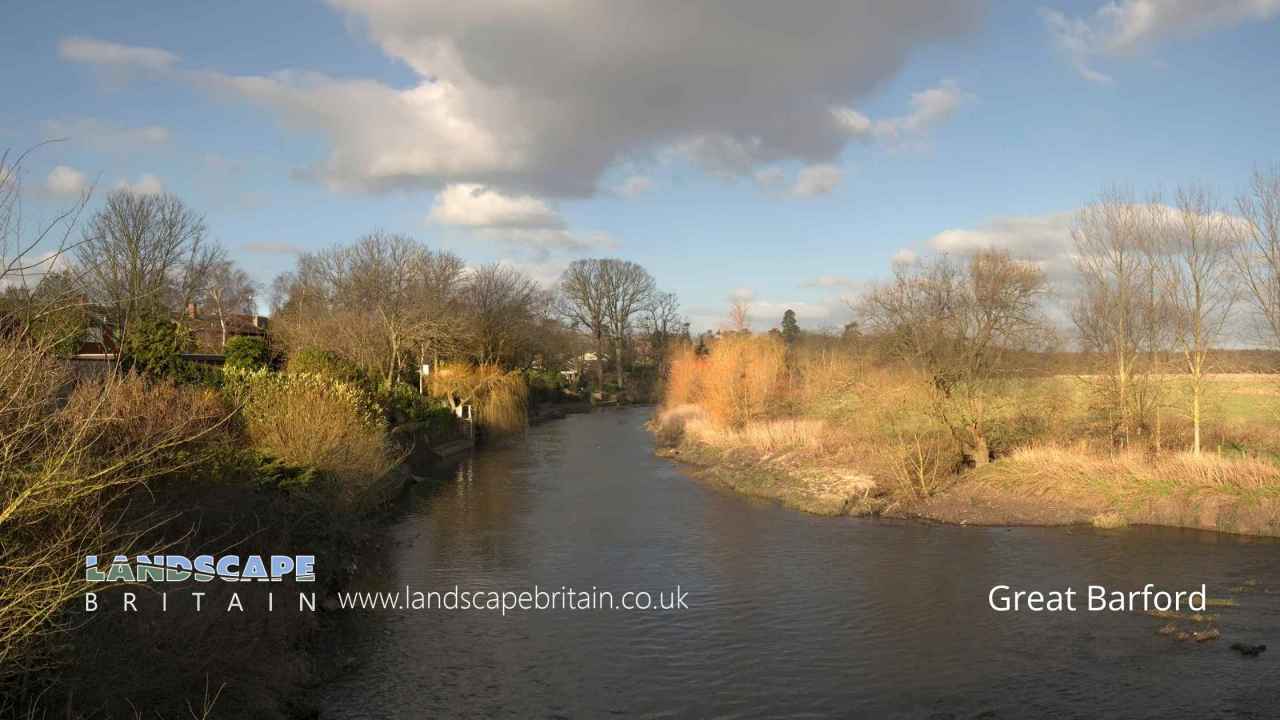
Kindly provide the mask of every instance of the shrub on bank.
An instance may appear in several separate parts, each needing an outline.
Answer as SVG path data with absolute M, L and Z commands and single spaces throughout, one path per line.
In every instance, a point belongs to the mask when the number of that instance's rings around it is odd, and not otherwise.
M 357 499 L 395 466 L 400 458 L 388 439 L 382 410 L 368 393 L 356 386 L 316 374 L 228 370 L 228 391 L 242 409 L 245 429 L 251 446 L 259 452 L 292 466 L 315 469 L 319 476 L 332 481 L 332 489 L 345 499 Z
M 255 370 L 269 367 L 271 363 L 270 351 L 265 340 L 258 337 L 239 336 L 228 339 L 224 348 L 224 367 L 243 370 Z
M 289 374 L 308 374 L 315 375 L 368 390 L 372 388 L 373 384 L 367 374 L 356 364 L 331 351 L 315 348 L 305 348 L 289 355 L 286 368 Z

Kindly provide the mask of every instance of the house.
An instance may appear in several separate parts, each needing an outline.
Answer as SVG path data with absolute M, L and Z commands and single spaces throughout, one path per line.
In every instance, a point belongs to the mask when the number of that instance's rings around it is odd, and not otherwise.
M 268 334 L 268 318 L 264 316 L 234 313 L 227 315 L 220 320 L 216 313 L 202 313 L 194 303 L 189 304 L 177 321 L 191 332 L 195 342 L 196 352 L 221 354 L 223 346 L 223 321 L 226 326 L 226 340 L 239 336 L 265 338 Z

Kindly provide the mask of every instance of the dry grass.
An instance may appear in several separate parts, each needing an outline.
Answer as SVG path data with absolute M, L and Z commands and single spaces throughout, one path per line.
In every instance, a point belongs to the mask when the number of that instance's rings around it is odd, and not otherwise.
M 686 439 L 722 450 L 747 450 L 764 455 L 771 455 L 798 450 L 803 450 L 820 453 L 829 448 L 829 434 L 825 422 L 817 419 L 793 418 L 754 421 L 738 428 L 726 427 L 715 422 L 703 408 L 689 403 L 662 411 L 656 419 L 660 434 L 668 438 Z
M 762 419 L 776 413 L 785 398 L 786 376 L 786 348 L 781 339 L 770 336 L 729 335 L 717 340 L 706 357 L 687 356 L 676 358 L 672 367 L 673 380 L 669 382 L 666 403 L 672 405 L 693 401 L 702 406 L 717 424 L 740 429 L 753 420 Z
M 994 463 L 981 474 L 981 480 L 1016 485 L 1034 494 L 1093 493 L 1104 491 L 1109 496 L 1138 492 L 1160 493 L 1175 490 L 1205 490 L 1253 493 L 1280 493 L 1280 465 L 1251 458 L 1230 458 L 1208 453 L 1198 457 L 1188 453 L 1165 453 L 1156 455 L 1136 450 L 1104 452 L 1083 443 L 1072 446 L 1038 445 L 1018 449 L 1002 461 Z

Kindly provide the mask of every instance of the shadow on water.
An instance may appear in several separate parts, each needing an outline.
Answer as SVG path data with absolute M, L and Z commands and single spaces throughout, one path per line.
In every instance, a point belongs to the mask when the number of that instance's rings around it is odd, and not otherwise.
M 731 494 L 689 478 L 678 466 L 654 456 L 644 408 L 582 414 L 531 429 L 523 441 L 470 456 L 409 495 L 383 561 L 362 569 L 359 588 L 385 591 L 561 589 L 688 591 L 686 611 L 569 610 L 413 610 L 341 611 L 349 670 L 324 690 L 322 718 L 504 717 L 1098 717 L 1280 717 L 1276 651 L 1249 661 L 1228 650 L 1234 640 L 1280 646 L 1280 544 L 1215 534 L 1152 528 L 1120 530 L 960 527 L 806 515 Z M 1165 621 L 1139 614 L 1099 612 L 1049 613 L 995 613 L 987 604 L 992 585 L 1045 591 L 1093 585 L 1132 591 L 1149 582 L 1170 590 L 1208 587 L 1210 597 L 1234 597 L 1233 607 L 1212 608 L 1224 637 L 1213 644 L 1181 643 L 1155 632 Z

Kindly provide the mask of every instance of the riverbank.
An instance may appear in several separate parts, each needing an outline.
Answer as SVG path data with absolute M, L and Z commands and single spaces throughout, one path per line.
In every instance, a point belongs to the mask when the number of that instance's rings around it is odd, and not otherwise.
M 698 410 L 686 407 L 662 412 L 649 424 L 658 439 L 658 454 L 690 466 L 696 476 L 750 496 L 773 500 L 791 508 L 819 515 L 873 515 L 919 519 L 960 525 L 1023 526 L 1089 525 L 1112 528 L 1133 524 L 1199 529 L 1235 534 L 1280 537 L 1280 467 L 1266 460 L 1172 453 L 1154 457 L 1136 451 L 1101 457 L 1082 447 L 1033 446 L 1019 449 L 982 467 L 962 471 L 928 492 L 917 492 L 872 449 L 864 448 L 862 458 L 825 450 L 811 438 L 820 431 L 799 421 L 788 421 L 742 433 L 709 435 L 697 432 Z

